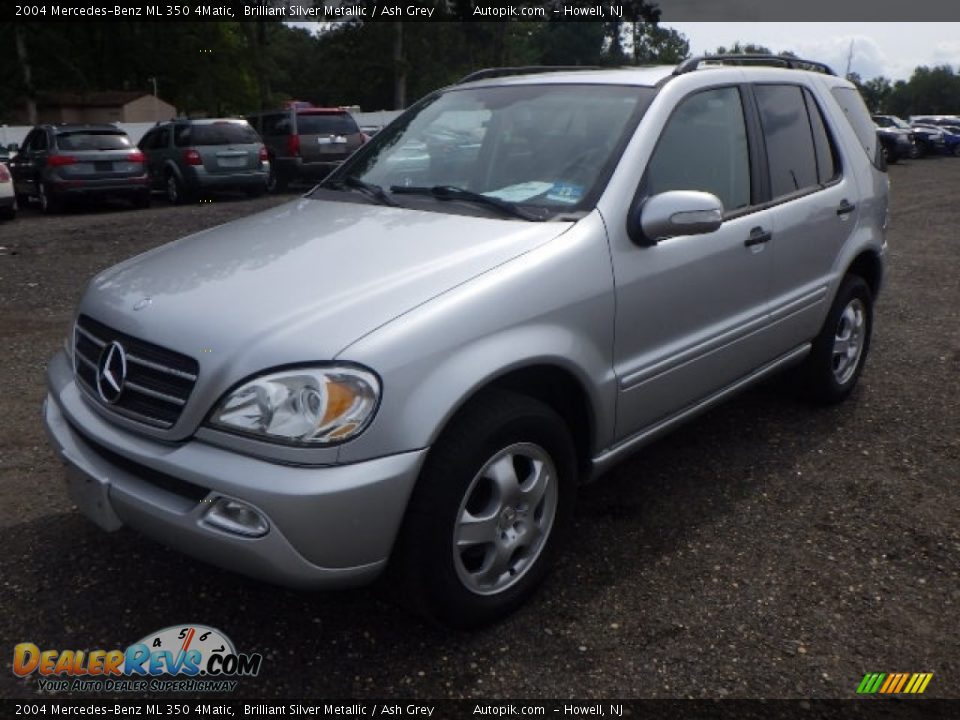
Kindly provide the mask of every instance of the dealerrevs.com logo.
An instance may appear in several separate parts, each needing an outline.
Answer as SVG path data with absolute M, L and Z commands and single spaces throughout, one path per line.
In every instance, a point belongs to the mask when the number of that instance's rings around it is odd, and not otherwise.
M 37 690 L 47 692 L 157 692 L 222 692 L 235 690 L 238 677 L 252 677 L 258 675 L 264 658 L 258 653 L 238 653 L 230 639 L 218 629 L 196 624 L 168 627 L 147 636 L 123 649 L 72 650 L 42 649 L 30 642 L 16 644 L 13 655 L 13 673 L 20 677 L 37 676 Z

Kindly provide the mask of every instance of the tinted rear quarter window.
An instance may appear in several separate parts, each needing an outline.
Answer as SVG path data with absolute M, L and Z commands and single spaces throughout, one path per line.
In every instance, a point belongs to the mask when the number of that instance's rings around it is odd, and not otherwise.
M 876 133 L 876 128 L 858 91 L 854 88 L 838 86 L 831 88 L 831 92 L 843 111 L 846 118 L 871 162 L 879 166 L 878 141 Z
M 352 116 L 346 113 L 325 113 L 321 114 L 297 114 L 297 133 L 304 135 L 346 135 L 360 132 Z
M 755 90 L 760 112 L 767 152 L 772 193 L 775 198 L 801 191 L 819 184 L 813 136 L 801 87 L 789 85 L 758 85 Z
M 81 151 L 90 150 L 111 150 L 124 149 L 132 146 L 128 136 L 122 133 L 79 131 L 75 132 L 59 133 L 56 140 L 58 148 L 65 150 Z

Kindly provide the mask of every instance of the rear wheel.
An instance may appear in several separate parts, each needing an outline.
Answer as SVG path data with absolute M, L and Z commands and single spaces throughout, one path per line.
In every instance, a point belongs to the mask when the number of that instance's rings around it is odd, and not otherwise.
M 166 175 L 165 184 L 165 192 L 168 202 L 173 205 L 184 204 L 190 200 L 183 184 L 174 172 L 168 171 Z
M 529 397 L 493 390 L 476 399 L 454 420 L 432 449 L 412 497 L 395 550 L 393 570 L 407 600 L 417 611 L 443 624 L 464 629 L 499 620 L 520 606 L 543 580 L 560 547 L 572 513 L 576 489 L 576 464 L 571 437 L 563 421 L 549 406 Z
M 38 185 L 38 193 L 40 208 L 44 214 L 51 214 L 59 212 L 61 208 L 61 203 L 52 190 L 45 182 Z
M 284 192 L 288 187 L 290 183 L 289 177 L 284 173 L 275 168 L 275 166 L 272 162 L 267 182 L 267 192 L 274 193 Z
M 858 276 L 848 275 L 843 281 L 821 331 L 815 340 L 811 351 L 801 368 L 810 398 L 824 404 L 830 404 L 842 401 L 851 393 L 862 371 L 869 349 L 872 330 L 872 294 L 866 282 Z
M 13 220 L 15 219 L 18 207 L 16 198 L 15 197 L 14 202 L 11 206 L 0 208 L 0 219 L 7 220 Z

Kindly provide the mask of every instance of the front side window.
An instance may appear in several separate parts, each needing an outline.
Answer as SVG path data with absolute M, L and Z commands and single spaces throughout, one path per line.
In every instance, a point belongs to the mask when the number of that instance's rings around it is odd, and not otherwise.
M 772 195 L 774 199 L 809 189 L 819 185 L 814 141 L 809 118 L 801 87 L 792 85 L 758 85 L 755 90 L 767 152 Z
M 651 195 L 674 190 L 692 190 L 712 193 L 720 199 L 726 212 L 750 206 L 751 197 L 750 168 L 748 144 L 741 95 L 736 87 L 725 87 L 699 92 L 682 101 L 671 116 L 660 138 L 648 165 L 644 181 L 646 194 Z
M 613 85 L 522 84 L 503 86 L 452 89 L 427 99 L 382 131 L 332 175 L 327 186 L 349 177 L 382 187 L 411 203 L 417 190 L 456 189 L 511 204 L 528 207 L 544 217 L 553 213 L 585 209 L 603 186 L 643 108 L 655 91 L 651 88 Z M 425 209 L 456 213 L 456 203 L 435 202 Z

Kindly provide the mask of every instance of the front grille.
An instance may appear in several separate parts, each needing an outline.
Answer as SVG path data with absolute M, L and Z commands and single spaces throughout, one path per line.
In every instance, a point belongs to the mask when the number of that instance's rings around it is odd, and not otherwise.
M 76 376 L 82 385 L 97 402 L 113 411 L 137 421 L 161 428 L 171 428 L 178 420 L 196 382 L 199 369 L 198 363 L 192 358 L 119 332 L 85 315 L 80 315 L 74 329 L 74 364 Z M 103 401 L 97 388 L 97 372 L 99 360 L 104 348 L 115 341 L 124 349 L 127 370 L 121 393 L 115 403 L 109 404 Z

